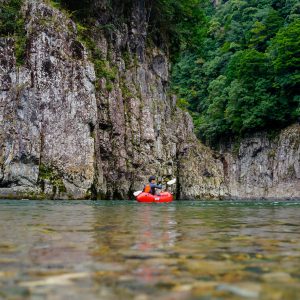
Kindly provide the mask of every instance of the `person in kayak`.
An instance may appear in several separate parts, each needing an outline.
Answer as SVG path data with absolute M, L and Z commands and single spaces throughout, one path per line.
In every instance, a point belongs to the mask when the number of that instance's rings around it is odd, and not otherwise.
M 162 189 L 162 185 L 158 185 L 156 184 L 156 180 L 155 176 L 150 176 L 149 180 L 149 184 L 145 185 L 143 192 L 147 193 L 151 193 L 152 195 L 156 195 L 156 189 Z

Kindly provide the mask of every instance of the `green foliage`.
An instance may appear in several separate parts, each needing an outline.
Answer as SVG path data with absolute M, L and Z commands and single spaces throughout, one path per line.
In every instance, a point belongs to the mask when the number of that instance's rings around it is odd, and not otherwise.
M 275 38 L 271 40 L 271 44 L 268 50 L 269 50 L 270 58 L 272 59 L 275 70 L 278 75 L 284 73 L 289 74 L 299 70 L 300 66 L 300 38 L 299 40 L 300 32 L 300 18 L 280 29 Z
M 50 0 L 53 6 L 57 8 L 62 8 L 73 13 L 77 17 L 82 19 L 83 18 L 90 16 L 92 13 L 92 5 L 93 1 L 91 0 Z
M 62 180 L 62 179 L 56 171 L 52 168 L 43 164 L 41 164 L 39 168 L 39 182 L 43 190 L 44 190 L 45 181 L 48 181 L 53 187 L 53 193 L 56 194 L 57 192 L 64 193 L 66 192 L 66 188 Z
M 117 71 L 115 67 L 113 67 L 111 68 L 108 61 L 100 59 L 94 59 L 94 65 L 97 79 L 98 78 L 105 78 L 108 80 L 113 81 L 116 79 L 117 75 Z
M 15 41 L 15 52 L 17 65 L 23 65 L 25 57 L 26 41 L 25 22 L 23 15 L 22 17 L 21 8 L 23 0 L 11 0 L 0 3 L 0 36 L 5 37 L 12 36 Z
M 195 51 L 199 46 L 205 31 L 205 16 L 202 8 L 204 4 L 205 0 L 157 0 L 153 2 L 151 9 L 150 22 L 149 29 L 152 40 L 158 44 L 160 39 L 168 41 L 173 58 L 176 58 L 180 51 L 193 48 Z
M 18 28 L 17 20 L 18 20 L 21 7 L 22 3 L 22 0 L 12 0 L 8 1 L 2 1 L 0 5 L 0 12 L 1 16 L 0 21 L 0 32 L 1 36 L 3 36 L 14 35 Z
M 294 119 L 300 117 L 300 97 L 299 93 L 300 81 L 300 38 L 299 40 L 300 32 L 300 18 L 280 29 L 276 36 L 272 39 L 268 50 L 268 54 L 272 62 L 272 66 L 274 67 L 274 75 L 275 77 L 274 84 L 280 92 L 281 99 L 286 101 L 289 100 L 289 104 L 292 109 L 291 114 Z M 299 13 L 300 11 L 300 5 L 299 7 Z
M 81 24 L 77 22 L 77 29 L 78 31 L 79 39 L 85 46 L 89 51 L 90 56 L 91 60 L 94 64 L 95 71 L 97 79 L 104 78 L 108 81 L 113 81 L 116 79 L 117 75 L 117 70 L 115 67 L 111 67 L 109 62 L 106 60 L 104 60 L 100 51 L 97 47 L 93 39 L 92 40 L 92 35 L 89 29 Z M 107 83 L 108 90 L 111 90 L 111 83 Z M 96 83 L 96 88 L 99 88 L 97 84 Z
M 297 0 L 273 0 L 253 1 L 229 0 L 222 4 L 214 10 L 209 18 L 205 38 L 200 41 L 201 51 L 196 51 L 192 48 L 183 50 L 178 61 L 173 68 L 173 78 L 172 82 L 173 90 L 183 99 L 187 100 L 189 108 L 193 113 L 196 128 L 200 137 L 211 143 L 225 136 L 240 136 L 246 133 L 264 129 L 277 128 L 293 123 L 300 115 L 300 98 L 299 94 L 300 68 L 300 6 Z
M 186 99 L 182 98 L 178 98 L 177 101 L 177 103 L 176 103 L 178 107 L 185 111 L 187 111 L 189 106 L 189 103 Z

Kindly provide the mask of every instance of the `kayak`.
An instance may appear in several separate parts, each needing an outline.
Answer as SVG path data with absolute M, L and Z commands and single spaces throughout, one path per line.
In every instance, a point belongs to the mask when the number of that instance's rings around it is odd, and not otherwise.
M 149 203 L 156 202 L 161 203 L 172 202 L 173 200 L 173 196 L 171 193 L 167 192 L 162 192 L 158 195 L 153 195 L 149 193 L 141 192 L 136 198 L 137 201 L 140 202 Z
M 167 192 L 162 192 L 158 195 L 153 195 L 150 193 L 141 192 L 136 198 L 137 201 L 140 202 L 149 203 L 156 202 L 161 203 L 172 202 L 173 200 L 173 196 L 171 193 Z

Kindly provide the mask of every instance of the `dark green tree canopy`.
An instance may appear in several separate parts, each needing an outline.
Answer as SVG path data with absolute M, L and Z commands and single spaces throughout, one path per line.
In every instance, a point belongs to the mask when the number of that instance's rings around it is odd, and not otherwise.
M 299 94 L 300 86 L 300 5 L 298 0 L 271 0 L 255 1 L 230 0 L 224 2 L 212 10 L 208 5 L 206 11 L 207 19 L 205 36 L 197 45 L 201 45 L 196 51 L 192 48 L 183 49 L 180 58 L 173 68 L 173 88 L 179 97 L 179 103 L 192 112 L 199 136 L 209 142 L 216 142 L 220 137 L 229 136 L 239 136 L 259 130 L 279 128 L 295 122 L 300 116 L 300 98 Z

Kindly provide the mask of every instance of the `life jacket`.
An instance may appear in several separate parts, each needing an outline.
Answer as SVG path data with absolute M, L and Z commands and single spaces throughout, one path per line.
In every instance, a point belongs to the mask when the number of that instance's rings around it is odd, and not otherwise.
M 145 185 L 143 192 L 148 193 L 152 192 L 151 191 L 151 187 L 150 184 L 146 184 L 148 185 Z

